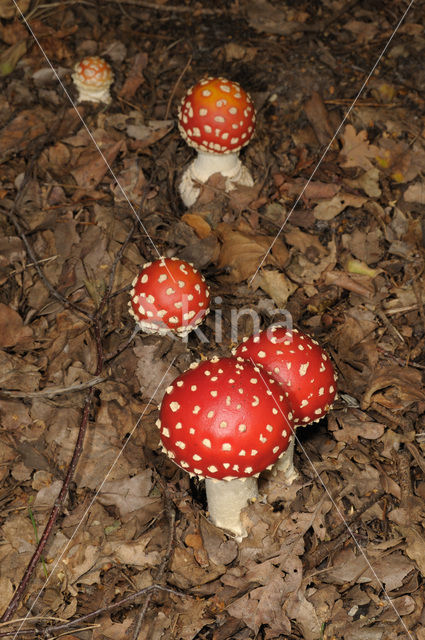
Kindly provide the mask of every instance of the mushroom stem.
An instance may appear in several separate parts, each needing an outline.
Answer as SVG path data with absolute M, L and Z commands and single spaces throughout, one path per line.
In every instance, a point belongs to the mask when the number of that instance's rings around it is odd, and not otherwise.
M 181 197 L 185 206 L 190 206 L 195 203 L 201 189 L 195 183 L 199 182 L 204 183 L 215 173 L 219 173 L 226 178 L 225 189 L 226 192 L 230 191 L 235 188 L 235 184 L 249 186 L 253 186 L 253 179 L 247 168 L 243 165 L 237 153 L 218 154 L 209 152 L 198 151 L 197 156 L 187 168 L 183 174 L 179 187 Z
M 253 476 L 226 480 L 219 480 L 206 478 L 206 488 L 208 504 L 208 508 L 212 522 L 217 526 L 228 530 L 240 538 L 246 537 L 247 533 L 241 522 L 240 514 L 241 510 L 247 506 L 248 501 L 258 498 L 258 491 L 257 478 Z
M 291 485 L 298 476 L 298 473 L 295 468 L 293 460 L 294 456 L 294 450 L 296 437 L 295 436 L 295 428 L 294 432 L 290 439 L 288 448 L 286 449 L 273 466 L 272 471 L 272 475 L 283 474 L 285 479 L 286 484 Z

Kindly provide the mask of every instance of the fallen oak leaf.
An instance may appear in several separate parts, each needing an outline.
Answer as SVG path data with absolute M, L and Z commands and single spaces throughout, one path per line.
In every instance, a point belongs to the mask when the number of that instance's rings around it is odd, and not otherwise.
M 363 130 L 357 133 L 352 124 L 347 124 L 341 137 L 343 145 L 339 155 L 341 160 L 341 166 L 349 168 L 352 167 L 359 167 L 368 170 L 373 167 L 370 158 L 376 158 L 379 152 L 378 147 L 370 144 L 367 138 L 367 132 Z

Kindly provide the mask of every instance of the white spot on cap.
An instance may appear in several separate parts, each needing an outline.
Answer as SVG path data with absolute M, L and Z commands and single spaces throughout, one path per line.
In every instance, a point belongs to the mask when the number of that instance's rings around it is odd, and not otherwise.
M 232 449 L 232 447 L 230 443 L 223 443 L 222 446 L 222 450 L 225 451 L 231 451 Z
M 226 397 L 225 403 L 226 401 L 226 406 L 230 406 L 231 404 L 231 398 L 228 394 Z
M 174 385 L 171 385 L 166 388 L 166 393 L 169 394 L 172 392 L 174 387 L 172 386 Z
M 307 362 L 302 364 L 301 364 L 299 368 L 299 374 L 300 376 L 304 376 L 306 373 L 309 366 L 309 362 Z
M 273 426 L 269 424 L 266 425 L 266 430 L 270 432 L 273 432 Z
M 220 428 L 227 428 L 227 422 L 225 421 L 221 421 L 219 425 Z
M 245 424 L 241 423 L 243 424 L 239 424 L 238 429 L 241 432 L 246 432 L 247 428 Z
M 274 455 L 275 454 L 279 451 L 279 446 L 275 446 L 272 451 Z
M 211 392 L 210 390 L 210 395 L 213 397 L 217 397 L 218 395 L 218 391 L 216 390 L 212 390 Z
M 202 460 L 201 456 L 197 455 L 199 454 L 194 454 L 193 456 L 193 460 L 196 461 L 200 461 Z
M 179 403 L 174 401 L 170 403 L 170 407 L 171 411 L 176 412 L 180 409 L 180 405 Z
M 168 287 L 166 291 L 166 295 L 171 295 L 175 294 L 175 290 L 171 287 Z
M 160 283 L 165 282 L 163 281 L 167 280 L 167 276 L 168 278 L 167 274 L 160 274 L 158 278 L 158 282 Z
M 250 381 L 251 384 L 257 384 L 258 382 L 257 378 L 251 378 Z
M 182 424 L 181 422 L 177 422 L 175 426 L 175 429 L 178 430 L 183 428 Z
M 309 400 L 303 399 L 300 404 L 300 407 L 303 408 L 308 405 L 308 401 Z
M 203 439 L 202 443 L 205 447 L 210 448 L 211 448 L 211 441 L 209 439 L 205 438 L 206 439 Z
M 208 114 L 208 110 L 205 108 L 200 108 L 198 112 L 201 117 L 206 116 Z
M 252 473 L 253 469 L 252 467 L 247 467 L 244 469 L 244 473 L 248 473 L 248 474 Z
M 186 444 L 184 442 L 180 441 L 176 441 L 175 445 L 179 448 L 183 450 L 184 448 L 185 450 Z
M 267 442 L 267 437 L 266 437 L 261 434 L 260 433 L 259 439 L 262 444 L 263 442 L 263 444 Z
M 209 97 L 211 95 L 211 91 L 207 89 L 205 89 L 202 91 L 202 95 L 206 97 Z
M 193 435 L 195 434 L 195 430 L 192 426 L 189 430 L 189 432 L 192 436 Z
M 259 404 L 259 397 L 254 395 L 253 397 L 254 399 L 252 403 L 251 403 L 253 407 L 258 406 Z
M 214 417 L 215 413 L 212 409 L 211 411 L 208 412 L 207 417 L 211 419 Z
M 163 427 L 162 431 L 162 435 L 167 438 L 171 437 L 170 436 L 170 433 L 168 429 L 169 428 Z
M 246 451 L 242 449 L 242 450 L 239 451 L 238 455 L 240 456 L 244 456 L 246 455 Z
M 334 392 L 334 387 L 331 385 L 329 388 L 329 392 L 332 393 Z
M 193 414 L 197 415 L 201 409 L 201 407 L 197 405 L 193 408 Z
M 207 467 L 208 471 L 211 473 L 216 473 L 218 471 L 217 467 L 216 467 L 212 465 L 212 466 Z

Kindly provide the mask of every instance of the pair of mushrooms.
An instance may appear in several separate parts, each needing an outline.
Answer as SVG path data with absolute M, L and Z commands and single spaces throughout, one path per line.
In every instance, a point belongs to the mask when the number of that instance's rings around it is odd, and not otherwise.
M 316 341 L 299 331 L 275 326 L 245 340 L 233 351 L 233 357 L 217 358 L 193 364 L 168 387 L 161 404 L 158 423 L 164 452 L 180 467 L 190 474 L 206 479 L 208 509 L 213 523 L 242 538 L 246 533 L 240 515 L 247 502 L 258 497 L 257 479 L 262 470 L 273 469 L 282 473 L 288 485 L 298 476 L 293 464 L 294 434 L 296 427 L 321 419 L 329 410 L 336 395 L 336 377 L 330 359 Z M 181 336 L 186 335 L 202 322 L 209 310 L 209 292 L 204 278 L 192 265 L 176 258 L 162 258 L 145 265 L 133 284 L 129 311 L 144 332 L 164 334 L 170 330 Z
M 249 94 L 242 89 L 239 84 L 220 77 L 216 78 L 209 77 L 202 80 L 188 90 L 182 101 L 178 111 L 178 126 L 183 139 L 198 152 L 196 158 L 183 173 L 179 186 L 180 195 L 184 204 L 189 207 L 195 203 L 200 193 L 200 185 L 206 182 L 214 173 L 220 173 L 225 179 L 225 191 L 231 191 L 237 185 L 253 186 L 253 179 L 247 168 L 243 165 L 238 156 L 239 150 L 249 142 L 254 132 L 255 124 L 255 109 Z M 74 68 L 73 80 L 79 92 L 78 101 L 102 102 L 107 104 L 111 101 L 110 88 L 113 79 L 113 73 L 109 63 L 97 56 L 90 56 L 79 62 Z

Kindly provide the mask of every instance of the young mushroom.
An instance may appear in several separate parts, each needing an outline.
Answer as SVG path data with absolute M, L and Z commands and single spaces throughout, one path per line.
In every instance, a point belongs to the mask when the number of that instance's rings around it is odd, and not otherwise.
M 198 152 L 197 157 L 184 172 L 179 187 L 180 194 L 184 204 L 189 207 L 194 204 L 200 192 L 200 187 L 195 183 L 205 183 L 213 173 L 219 173 L 226 178 L 225 191 L 231 191 L 236 184 L 252 186 L 253 180 L 248 170 L 242 163 L 238 156 L 239 150 L 249 142 L 254 132 L 255 124 L 255 109 L 249 94 L 244 91 L 238 83 L 220 77 L 216 78 L 209 77 L 202 80 L 188 90 L 181 103 L 178 113 L 178 125 L 180 132 L 186 143 Z
M 108 62 L 98 56 L 88 56 L 75 65 L 72 78 L 78 90 L 78 95 L 77 102 L 89 101 L 97 103 L 101 102 L 107 104 L 111 102 L 110 87 L 114 78 L 112 70 Z
M 230 531 L 236 536 L 243 537 L 247 533 L 241 521 L 240 513 L 250 500 L 258 497 L 257 476 L 264 470 L 271 467 L 287 448 L 291 435 L 290 423 L 291 417 L 290 408 L 281 388 L 273 378 L 254 365 L 239 358 L 214 358 L 194 364 L 168 387 L 162 401 L 158 423 L 164 450 L 175 463 L 190 474 L 205 478 L 209 513 L 214 524 Z
M 263 366 L 284 388 L 292 409 L 292 419 L 293 429 L 319 420 L 329 412 L 336 397 L 336 374 L 330 358 L 322 347 L 308 335 L 298 330 L 275 326 L 245 339 L 234 351 L 234 355 Z M 298 476 L 294 467 L 293 460 L 295 438 L 292 438 L 290 446 L 274 467 L 274 471 L 282 471 L 289 485 Z
M 134 279 L 130 293 L 129 310 L 139 327 L 146 333 L 164 335 L 171 330 L 183 338 L 198 326 L 209 312 L 210 296 L 208 287 L 202 274 L 189 263 L 174 257 L 170 258 L 162 257 L 154 261 L 146 263 L 142 268 L 138 276 Z

